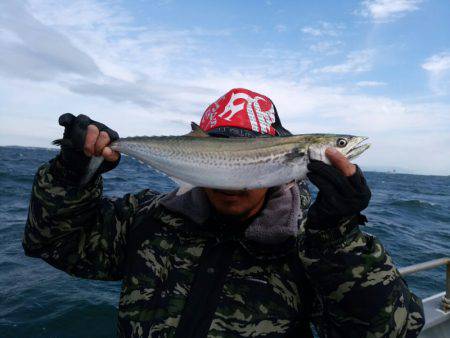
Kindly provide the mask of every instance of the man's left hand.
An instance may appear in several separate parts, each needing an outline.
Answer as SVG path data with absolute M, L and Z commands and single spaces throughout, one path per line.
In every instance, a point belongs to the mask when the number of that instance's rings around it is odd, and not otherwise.
M 357 166 L 353 164 L 343 155 L 333 148 L 328 148 L 325 153 L 332 165 L 328 165 L 320 161 L 316 161 L 312 160 L 308 165 L 309 172 L 307 175 L 311 182 L 318 187 L 319 191 L 316 199 L 309 209 L 308 214 L 308 226 L 315 228 L 328 228 L 338 226 L 341 221 L 347 218 L 358 215 L 367 207 L 371 197 L 371 192 L 361 171 Z
M 340 171 L 344 176 L 349 177 L 356 173 L 356 165 L 352 164 L 347 158 L 334 148 L 327 148 L 325 152 L 325 154 L 330 161 L 332 165 Z

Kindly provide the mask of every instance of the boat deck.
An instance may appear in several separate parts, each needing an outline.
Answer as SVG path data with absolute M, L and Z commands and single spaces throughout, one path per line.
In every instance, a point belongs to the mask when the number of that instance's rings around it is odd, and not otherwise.
M 447 265 L 446 274 L 446 291 L 436 294 L 422 300 L 423 302 L 425 317 L 425 324 L 419 336 L 421 338 L 450 338 L 450 258 L 443 258 L 417 264 L 399 269 L 402 276 L 406 276 L 418 272 L 438 267 L 443 265 Z

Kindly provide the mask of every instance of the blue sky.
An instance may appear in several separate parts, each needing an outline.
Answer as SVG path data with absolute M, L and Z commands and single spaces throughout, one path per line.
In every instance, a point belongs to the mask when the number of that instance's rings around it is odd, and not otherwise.
M 62 133 L 56 122 L 61 112 L 84 113 L 111 126 L 123 136 L 142 135 L 180 134 L 188 131 L 190 121 L 198 121 L 207 105 L 233 87 L 245 87 L 269 96 L 275 102 L 284 125 L 294 133 L 333 132 L 369 136 L 373 147 L 357 161 L 366 168 L 400 168 L 410 172 L 450 175 L 450 3 L 446 0 L 373 0 L 351 1 L 175 1 L 6 1 L 0 3 L 0 145 L 47 146 Z

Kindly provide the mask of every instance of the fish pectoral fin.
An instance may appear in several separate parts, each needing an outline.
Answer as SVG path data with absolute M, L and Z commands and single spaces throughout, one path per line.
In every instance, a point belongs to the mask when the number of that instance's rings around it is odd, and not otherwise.
M 169 176 L 171 180 L 175 182 L 179 187 L 176 194 L 177 196 L 182 195 L 190 190 L 195 187 L 193 185 L 176 178 L 172 177 Z
M 323 162 L 326 164 L 331 165 L 331 163 L 327 157 L 325 155 L 325 147 L 317 146 L 319 147 L 311 146 L 308 149 L 308 156 L 310 160 L 322 161 Z
M 209 136 L 206 132 L 201 129 L 199 125 L 194 122 L 191 122 L 191 126 L 192 130 L 190 133 L 186 134 L 186 136 L 195 137 L 209 137 Z

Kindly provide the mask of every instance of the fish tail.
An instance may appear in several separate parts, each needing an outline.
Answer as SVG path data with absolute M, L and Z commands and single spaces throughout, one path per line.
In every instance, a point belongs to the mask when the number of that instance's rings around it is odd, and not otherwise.
M 88 166 L 86 170 L 86 172 L 80 180 L 79 182 L 81 186 L 83 186 L 87 184 L 92 178 L 97 171 L 101 164 L 103 163 L 104 159 L 102 156 L 93 156 L 90 160 Z M 53 141 L 52 140 L 52 144 L 58 146 L 70 148 L 74 148 L 73 144 L 71 140 L 65 139 L 57 139 Z
M 52 144 L 58 146 L 63 146 L 69 148 L 73 148 L 73 145 L 71 141 L 67 139 L 57 139 L 53 141 L 52 140 Z
M 81 179 L 80 181 L 80 185 L 84 186 L 85 185 L 89 182 L 97 171 L 101 164 L 103 163 L 104 159 L 102 156 L 93 156 L 90 161 L 88 165 L 88 167 L 85 174 Z

